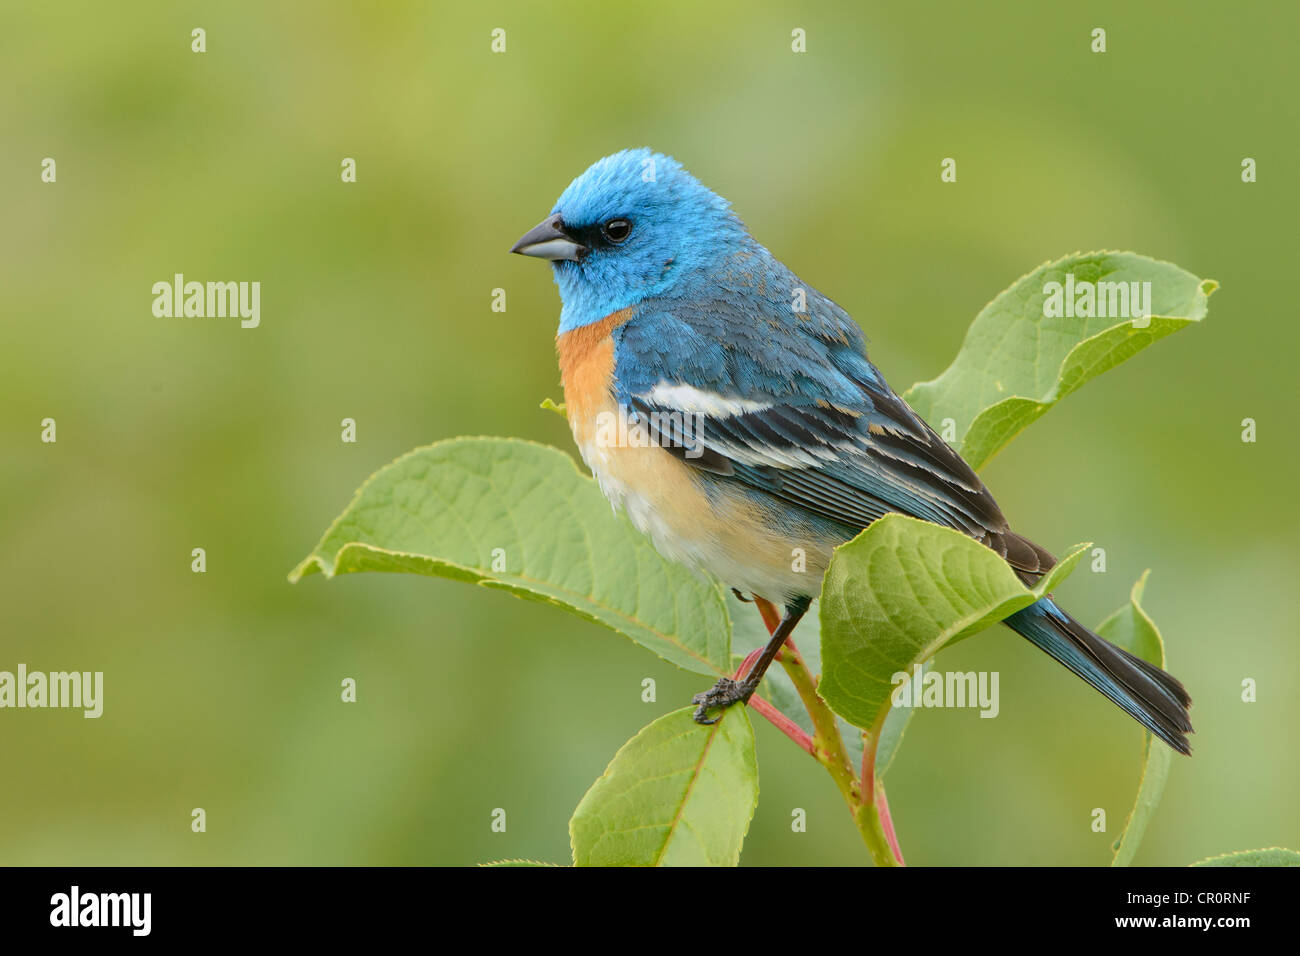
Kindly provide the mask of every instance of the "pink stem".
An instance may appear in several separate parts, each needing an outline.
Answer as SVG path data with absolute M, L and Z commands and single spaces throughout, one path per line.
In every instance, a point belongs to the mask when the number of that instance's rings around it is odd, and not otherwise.
M 814 748 L 811 738 L 789 717 L 769 702 L 756 694 L 749 700 L 749 707 L 764 717 L 798 746 L 810 755 L 814 755 Z M 757 648 L 748 655 L 737 670 L 733 679 L 739 680 L 748 670 L 762 653 L 763 648 Z
M 892 820 L 884 788 L 880 786 L 876 791 L 875 798 L 877 812 L 887 839 L 893 853 L 900 866 L 906 866 Z
M 762 618 L 767 629 L 770 635 L 774 632 L 780 621 L 780 615 L 775 606 L 770 602 L 760 597 L 754 595 L 752 599 Z
M 756 695 L 750 699 L 749 706 L 755 711 L 763 716 L 797 745 L 811 756 L 815 756 L 814 746 L 810 737 L 792 720 L 782 712 L 764 699 Z
M 864 748 L 862 767 L 862 791 L 864 795 L 871 795 L 874 803 L 876 812 L 889 845 L 900 866 L 906 866 L 891 815 L 883 784 L 877 787 L 874 777 L 874 768 L 875 748 Z
M 865 799 L 870 795 L 891 851 L 900 866 L 905 864 L 892 819 L 883 786 L 875 789 L 874 772 L 874 747 L 864 752 L 862 768 L 862 793 Z M 765 701 L 755 696 L 750 704 L 811 755 L 816 756 L 811 739 L 792 721 Z M 780 621 L 780 615 L 775 605 L 753 594 L 753 601 L 760 613 L 769 634 L 774 632 Z M 750 654 L 737 673 L 737 679 L 759 655 L 761 649 Z M 788 637 L 785 643 L 794 654 L 798 653 L 792 639 Z M 764 708 L 770 708 L 773 713 L 768 714 Z
M 752 651 L 743 661 L 732 678 L 735 680 L 740 680 L 742 676 L 758 658 L 764 649 L 760 647 Z

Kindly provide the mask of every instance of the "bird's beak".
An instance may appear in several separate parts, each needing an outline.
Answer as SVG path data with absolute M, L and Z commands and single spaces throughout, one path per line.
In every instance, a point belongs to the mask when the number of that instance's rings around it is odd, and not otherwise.
M 587 247 L 576 241 L 566 232 L 563 221 L 559 215 L 552 215 L 521 237 L 509 252 L 551 260 L 563 260 L 578 261 L 582 255 L 589 251 Z

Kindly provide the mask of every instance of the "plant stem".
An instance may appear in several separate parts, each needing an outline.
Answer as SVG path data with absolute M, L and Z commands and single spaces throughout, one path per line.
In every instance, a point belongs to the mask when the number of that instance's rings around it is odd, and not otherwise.
M 814 726 L 811 755 L 828 770 L 844 798 L 856 825 L 877 866 L 897 866 L 903 863 L 882 783 L 874 779 L 873 768 L 879 732 L 864 735 L 864 760 L 862 777 L 858 776 L 849 761 L 834 713 L 816 692 L 817 678 L 811 673 L 793 641 L 789 638 L 775 659 L 781 663 L 805 706 Z M 776 607 L 754 595 L 754 602 L 771 634 L 780 618 Z
M 766 719 L 808 754 L 815 756 L 813 740 L 794 721 L 771 703 L 756 694 L 749 700 L 749 706 Z M 761 647 L 751 652 L 744 660 L 733 676 L 733 679 L 740 680 L 762 653 Z
M 881 712 L 874 726 L 868 731 L 863 731 L 863 754 L 861 776 L 861 785 L 864 792 L 871 794 L 871 806 L 873 819 L 866 822 L 872 827 L 874 840 L 878 830 L 889 851 L 890 862 L 881 865 L 905 865 L 890 812 L 883 782 L 875 777 L 874 771 L 880 737 L 888 710 Z M 881 858 L 877 857 L 878 865 Z
M 814 758 L 826 768 L 852 810 L 861 802 L 861 787 L 849 761 L 834 715 L 816 693 L 815 679 L 808 669 L 802 656 L 789 639 L 776 658 L 782 665 L 808 711 L 813 723 Z
M 875 801 L 880 821 L 891 850 L 899 866 L 906 866 L 890 813 L 885 791 L 882 783 L 875 788 Z
M 855 820 L 873 858 L 878 866 L 902 866 L 901 852 L 896 854 L 894 841 L 890 841 L 890 832 L 886 830 L 879 809 L 884 799 L 884 788 L 876 787 L 873 801 L 865 802 L 855 811 Z

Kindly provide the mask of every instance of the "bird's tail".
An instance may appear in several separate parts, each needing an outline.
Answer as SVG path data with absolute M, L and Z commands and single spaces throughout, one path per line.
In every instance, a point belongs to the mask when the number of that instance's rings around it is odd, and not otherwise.
M 1191 754 L 1186 734 L 1193 731 L 1188 711 L 1192 700 L 1180 682 L 1156 666 L 1112 644 L 1088 629 L 1059 608 L 1049 597 L 1043 599 L 1007 618 L 1004 623 L 1089 683 L 1172 748 L 1184 754 Z

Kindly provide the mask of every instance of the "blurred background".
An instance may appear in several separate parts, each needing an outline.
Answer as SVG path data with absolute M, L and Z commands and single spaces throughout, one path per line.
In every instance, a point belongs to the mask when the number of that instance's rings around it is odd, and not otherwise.
M 0 11 L 0 497 L 0 670 L 103 670 L 104 717 L 54 710 L 0 711 L 0 864 L 468 864 L 512 856 L 568 862 L 567 817 L 623 741 L 708 683 L 564 612 L 447 581 L 379 574 L 285 582 L 368 474 L 412 447 L 459 434 L 519 435 L 573 450 L 564 422 L 537 404 L 560 394 L 553 342 L 559 302 L 546 268 L 505 252 L 590 162 L 622 147 L 648 145 L 671 154 L 728 199 L 761 241 L 864 325 L 873 358 L 899 390 L 942 371 L 986 301 L 1042 261 L 1081 249 L 1134 249 L 1220 281 L 1208 317 L 1076 393 L 1002 452 L 984 472 L 1014 526 L 1056 551 L 1085 539 L 1107 548 L 1107 572 L 1076 571 L 1059 595 L 1093 624 L 1122 603 L 1148 566 L 1147 605 L 1195 702 L 1194 758 L 1178 759 L 1136 862 L 1176 866 L 1223 851 L 1300 843 L 1297 519 L 1295 247 L 1299 7 L 1092 3 L 1086 11 L 1031 4 L 665 3 L 144 4 L 4 4 Z M 914 718 L 890 778 L 890 800 L 910 864 L 1104 864 L 1135 795 L 1143 736 L 1134 722 L 1011 632 L 998 627 L 940 657 L 941 668 L 1001 671 L 1001 719 L 927 709 Z M 762 790 L 744 864 L 859 864 L 869 862 L 830 778 L 763 721 L 756 720 Z M 260 280 L 261 327 L 246 331 L 233 319 L 155 319 L 151 286 L 179 272 L 198 280 Z M 359 702 L 339 703 L 341 678 L 356 677 Z M 958 183 L 939 183 L 941 158 L 957 158 Z M 1091 808 L 1108 810 L 1109 833 L 1091 832 Z M 640 702 L 642 678 L 658 680 L 658 704 Z M 808 810 L 807 833 L 790 832 L 791 808 Z M 1090 53 L 1092 28 L 1107 29 L 1107 53 Z M 1241 182 L 1242 158 L 1258 160 L 1258 183 Z M 508 809 L 507 833 L 490 832 L 494 807 Z M 1258 443 L 1240 441 L 1244 417 L 1258 420 Z M 357 183 L 340 182 L 342 158 L 356 158 Z M 40 182 L 42 158 L 57 160 L 57 183 Z M 358 442 L 340 442 L 342 418 L 356 419 Z M 45 417 L 57 419 L 57 444 L 39 441 Z M 192 808 L 207 810 L 207 833 L 191 833 Z M 1242 679 L 1258 681 L 1258 702 L 1241 703 Z M 206 29 L 207 53 L 191 53 L 192 28 Z M 206 548 L 207 573 L 190 572 L 194 547 Z M 490 311 L 494 288 L 507 289 L 508 312 Z M 506 29 L 506 53 L 490 52 L 492 29 Z M 806 30 L 807 53 L 791 53 L 793 28 Z

